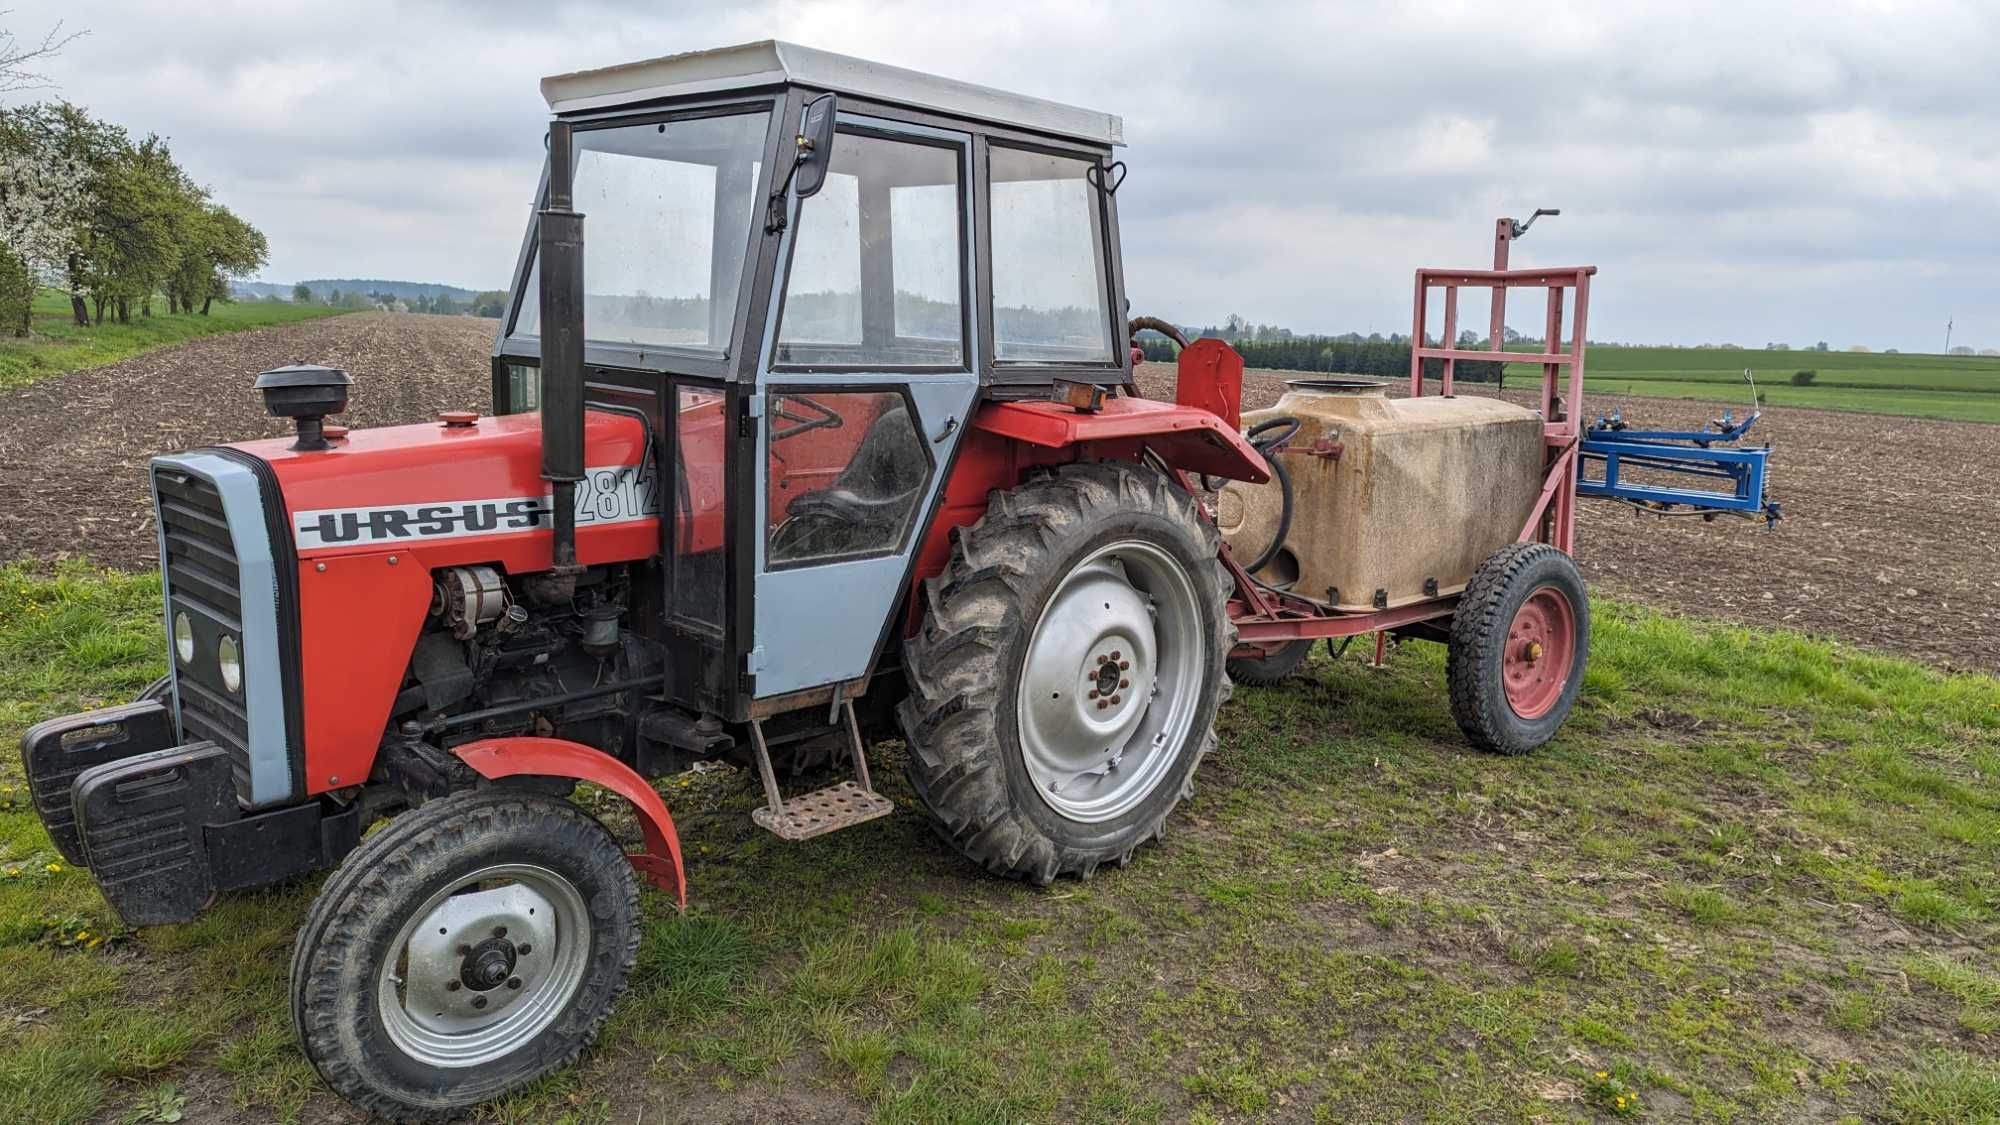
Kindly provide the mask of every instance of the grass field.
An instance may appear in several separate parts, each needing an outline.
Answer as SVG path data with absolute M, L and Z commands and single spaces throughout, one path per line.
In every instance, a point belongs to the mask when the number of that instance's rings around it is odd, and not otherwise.
M 164 298 L 156 301 L 153 317 L 134 316 L 130 324 L 105 323 L 79 329 L 71 319 L 67 295 L 44 289 L 35 300 L 31 336 L 23 338 L 0 334 L 0 391 L 63 372 L 115 362 L 147 350 L 210 334 L 294 323 L 349 311 L 318 306 L 254 302 L 216 302 L 207 317 L 196 314 L 166 314 Z
M 1750 396 L 1743 370 L 1751 369 L 1765 404 L 1874 412 L 1970 421 L 2000 422 L 2000 357 L 1762 350 L 1635 347 L 1592 345 L 1586 356 L 1590 391 L 1703 399 L 1749 406 Z M 1791 379 L 1801 369 L 1817 372 L 1811 386 L 1792 386 Z M 1509 383 L 1532 377 L 1532 369 L 1517 367 L 1508 372 Z
M 488 1112 L 488 1120 L 522 1122 L 869 1116 L 885 1121 L 1154 1120 L 2000 1120 L 2000 873 L 2000 684 L 1768 632 L 1688 624 L 1617 603 L 1599 603 L 1585 697 L 1561 739 L 1534 757 L 1501 760 L 1468 751 L 1445 712 L 1440 649 L 1412 643 L 1381 670 L 1322 656 L 1283 690 L 1238 689 L 1195 795 L 1129 869 L 1038 890 L 985 877 L 937 843 L 915 810 L 806 845 L 783 844 L 750 826 L 757 786 L 733 770 L 663 781 L 689 857 L 690 913 L 647 893 L 648 930 L 634 987 L 586 1063 Z M 283 974 L 312 883 L 225 902 L 193 925 L 127 932 L 47 844 L 8 759 L 0 788 L 0 1120 L 317 1119 L 340 1112 L 293 1047 Z M 128 698 L 161 667 L 156 577 L 0 566 L 0 740 L 44 716 Z M 911 800 L 890 745 L 876 776 L 901 804 Z M 614 802 L 578 797 L 626 830 Z

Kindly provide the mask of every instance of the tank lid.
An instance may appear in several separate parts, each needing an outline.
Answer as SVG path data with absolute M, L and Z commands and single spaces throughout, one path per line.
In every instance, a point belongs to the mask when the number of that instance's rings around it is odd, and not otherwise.
M 1379 380 L 1337 376 L 1320 378 L 1292 379 L 1285 382 L 1296 393 L 1328 395 L 1346 395 L 1355 396 L 1373 394 L 1385 394 L 1388 382 Z

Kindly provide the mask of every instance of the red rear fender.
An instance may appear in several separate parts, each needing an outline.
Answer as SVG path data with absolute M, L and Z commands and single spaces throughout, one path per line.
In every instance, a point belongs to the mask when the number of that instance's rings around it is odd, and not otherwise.
M 972 423 L 975 429 L 1041 448 L 1073 450 L 1095 459 L 1119 459 L 1137 456 L 1142 449 L 1151 450 L 1175 469 L 1261 484 L 1270 478 L 1263 458 L 1234 427 L 1209 410 L 1196 406 L 1130 397 L 1105 398 L 1100 411 L 1082 412 L 1064 404 L 1047 401 L 991 403 L 981 408 Z

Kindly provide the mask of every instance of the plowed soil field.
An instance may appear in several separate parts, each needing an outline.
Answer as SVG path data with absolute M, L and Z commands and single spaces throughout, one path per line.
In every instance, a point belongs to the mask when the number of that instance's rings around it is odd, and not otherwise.
M 1776 446 L 1771 489 L 1790 517 L 1770 533 L 1759 522 L 1655 517 L 1603 502 L 1584 503 L 1577 547 L 1586 575 L 1598 591 L 1701 617 L 1802 630 L 1955 668 L 2000 671 L 2000 515 L 1989 478 L 2000 463 L 2000 426 L 1778 407 L 1767 410 L 1757 431 Z M 267 417 L 250 384 L 258 370 L 302 360 L 346 367 L 357 380 L 346 424 L 360 426 L 424 420 L 443 409 L 488 407 L 493 321 L 364 313 L 275 329 L 206 338 L 114 365 L 71 373 L 0 395 L 0 559 L 78 556 L 129 569 L 152 566 L 156 555 L 143 465 L 150 453 L 288 432 L 289 426 Z M 1666 399 L 1590 396 L 1591 413 L 1618 407 L 1638 426 L 1694 426 L 1718 413 L 1718 405 Z M 1275 402 L 1288 373 L 1253 370 L 1246 381 L 1246 408 Z M 1173 368 L 1147 364 L 1140 379 L 1149 394 L 1171 395 Z

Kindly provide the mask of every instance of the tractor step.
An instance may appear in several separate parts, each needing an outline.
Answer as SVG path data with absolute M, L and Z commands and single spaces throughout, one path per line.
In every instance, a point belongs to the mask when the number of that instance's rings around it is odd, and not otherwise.
M 894 802 L 872 790 L 864 746 L 851 700 L 843 700 L 836 703 L 845 719 L 855 771 L 855 778 L 787 800 L 780 790 L 759 719 L 749 722 L 754 756 L 768 803 L 752 812 L 753 822 L 785 840 L 796 841 L 807 839 L 885 816 L 894 811 Z
M 768 805 L 752 811 L 752 819 L 756 824 L 787 840 L 800 841 L 887 815 L 895 811 L 894 801 L 862 788 L 851 779 L 846 781 L 786 800 L 776 810 Z

